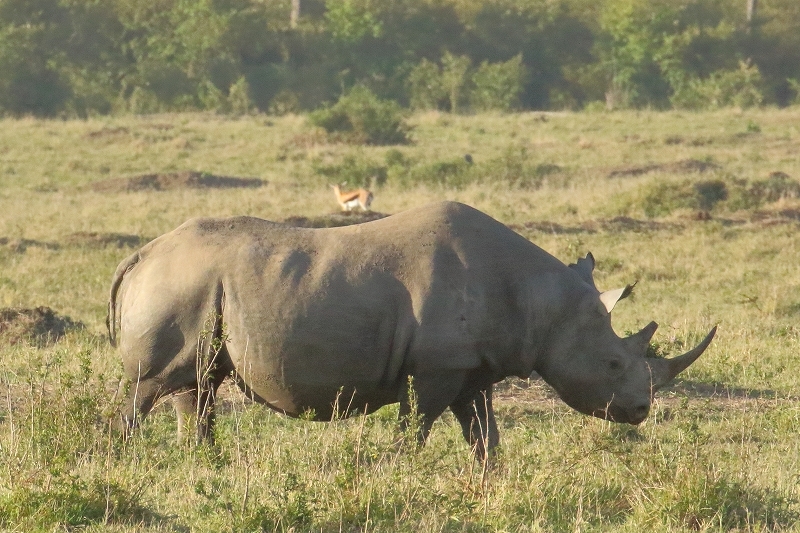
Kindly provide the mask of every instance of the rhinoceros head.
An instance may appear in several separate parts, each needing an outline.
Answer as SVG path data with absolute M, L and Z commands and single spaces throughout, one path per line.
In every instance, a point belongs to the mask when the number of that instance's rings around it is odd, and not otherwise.
M 698 346 L 683 355 L 670 359 L 646 358 L 649 343 L 658 326 L 654 321 L 637 333 L 624 338 L 617 336 L 612 327 L 610 312 L 616 302 L 629 294 L 632 287 L 600 293 L 595 289 L 590 275 L 595 261 L 590 254 L 575 265 L 569 265 L 591 286 L 589 290 L 579 290 L 572 293 L 568 314 L 551 331 L 550 340 L 539 371 L 543 378 L 555 388 L 561 398 L 569 405 L 582 413 L 618 422 L 639 424 L 647 417 L 654 393 L 691 364 L 706 350 L 716 331 L 715 327 Z

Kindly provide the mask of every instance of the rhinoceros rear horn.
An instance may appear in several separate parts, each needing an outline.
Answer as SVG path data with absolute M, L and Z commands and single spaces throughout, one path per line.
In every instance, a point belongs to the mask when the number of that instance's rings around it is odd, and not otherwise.
M 680 356 L 670 359 L 656 359 L 648 360 L 651 370 L 652 387 L 655 391 L 662 387 L 673 379 L 681 372 L 690 366 L 708 347 L 715 335 L 717 327 L 715 326 L 708 334 L 702 342 L 690 351 Z
M 649 347 L 649 343 L 658 327 L 657 322 L 651 322 L 637 333 L 624 338 L 623 341 L 627 347 L 630 353 L 641 356 L 645 356 Z

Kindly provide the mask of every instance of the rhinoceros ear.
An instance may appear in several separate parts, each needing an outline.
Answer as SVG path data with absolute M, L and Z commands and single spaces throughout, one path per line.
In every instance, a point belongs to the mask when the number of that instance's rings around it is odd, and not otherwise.
M 627 285 L 623 288 L 606 291 L 600 294 L 599 298 L 604 305 L 608 313 L 612 311 L 618 301 L 625 298 L 631 294 L 636 283 L 629 285 Z
M 595 260 L 590 251 L 585 258 L 578 259 L 575 264 L 570 264 L 569 267 L 576 271 L 584 281 L 593 287 L 595 287 L 592 274 L 595 264 Z

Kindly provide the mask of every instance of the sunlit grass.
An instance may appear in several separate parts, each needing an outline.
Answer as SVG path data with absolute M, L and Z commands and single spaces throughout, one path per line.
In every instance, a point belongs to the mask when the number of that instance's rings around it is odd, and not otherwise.
M 639 200 L 658 185 L 719 179 L 729 184 L 766 179 L 776 171 L 800 181 L 800 109 L 697 113 L 537 113 L 467 116 L 428 113 L 411 117 L 413 144 L 396 147 L 362 147 L 330 143 L 299 116 L 229 119 L 207 114 L 93 119 L 84 121 L 4 120 L 0 124 L 0 307 L 49 307 L 86 325 L 52 346 L 0 346 L 0 530 L 36 531 L 77 528 L 100 531 L 793 531 L 800 517 L 798 365 L 800 292 L 797 197 L 737 210 L 720 201 L 703 221 L 692 208 L 680 207 L 649 217 Z M 217 447 L 196 447 L 175 441 L 175 418 L 168 404 L 155 410 L 135 437 L 125 443 L 110 434 L 104 419 L 114 411 L 114 394 L 121 371 L 118 356 L 103 337 L 108 285 L 117 263 L 136 249 L 124 242 L 98 243 L 80 235 L 113 233 L 147 240 L 170 230 L 190 217 L 248 214 L 279 221 L 292 216 L 320 217 L 339 210 L 319 166 L 339 164 L 349 156 L 385 165 L 389 150 L 399 150 L 414 169 L 473 157 L 457 187 L 441 187 L 421 174 L 405 184 L 390 169 L 386 183 L 375 190 L 374 210 L 389 214 L 429 201 L 449 199 L 467 202 L 501 220 L 566 263 L 592 252 L 598 261 L 594 279 L 602 289 L 639 281 L 634 296 L 613 311 L 617 333 L 636 331 L 653 319 L 661 324 L 654 341 L 669 354 L 698 341 L 714 324 L 721 328 L 709 351 L 658 398 L 650 418 L 638 428 L 615 425 L 575 414 L 539 382 L 504 389 L 496 403 L 503 447 L 488 473 L 473 461 L 454 418 L 445 415 L 435 426 L 428 446 L 418 452 L 397 447 L 394 406 L 368 417 L 324 424 L 291 420 L 248 402 L 232 387 L 224 386 Z M 261 179 L 267 184 L 255 189 L 197 189 L 104 193 L 90 190 L 96 180 L 184 170 Z M 499 177 L 517 170 L 508 149 L 525 154 L 528 171 L 550 165 L 535 186 L 512 186 Z M 691 160 L 714 163 L 712 170 L 681 172 L 668 165 Z M 629 172 L 652 165 L 665 165 L 656 171 Z

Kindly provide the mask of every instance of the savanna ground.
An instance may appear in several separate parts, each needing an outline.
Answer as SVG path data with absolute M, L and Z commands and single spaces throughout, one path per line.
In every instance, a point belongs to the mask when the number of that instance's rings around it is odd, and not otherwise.
M 701 113 L 614 112 L 454 116 L 436 113 L 411 116 L 413 143 L 394 147 L 361 147 L 330 142 L 300 116 L 229 119 L 206 114 L 108 118 L 83 121 L 0 120 L 0 337 L 0 529 L 13 531 L 619 531 L 800 531 L 800 405 L 798 343 L 800 336 L 800 109 Z M 297 224 L 326 225 L 352 221 L 337 215 L 330 182 L 374 183 L 374 211 L 389 214 L 431 200 L 456 199 L 484 210 L 568 264 L 591 251 L 598 260 L 595 279 L 603 290 L 639 280 L 635 294 L 614 311 L 614 326 L 621 335 L 659 321 L 653 349 L 669 355 L 695 343 L 716 323 L 720 331 L 708 352 L 659 397 L 648 420 L 639 427 L 621 426 L 575 414 L 540 381 L 501 383 L 496 404 L 503 446 L 489 469 L 473 460 L 451 415 L 438 420 L 426 448 L 396 447 L 395 406 L 364 417 L 324 424 L 293 420 L 247 402 L 234 387 L 225 387 L 215 448 L 175 442 L 175 416 L 168 404 L 154 411 L 133 440 L 119 441 L 102 421 L 113 411 L 121 364 L 104 336 L 109 281 L 118 262 L 142 244 L 194 216 L 246 214 Z

